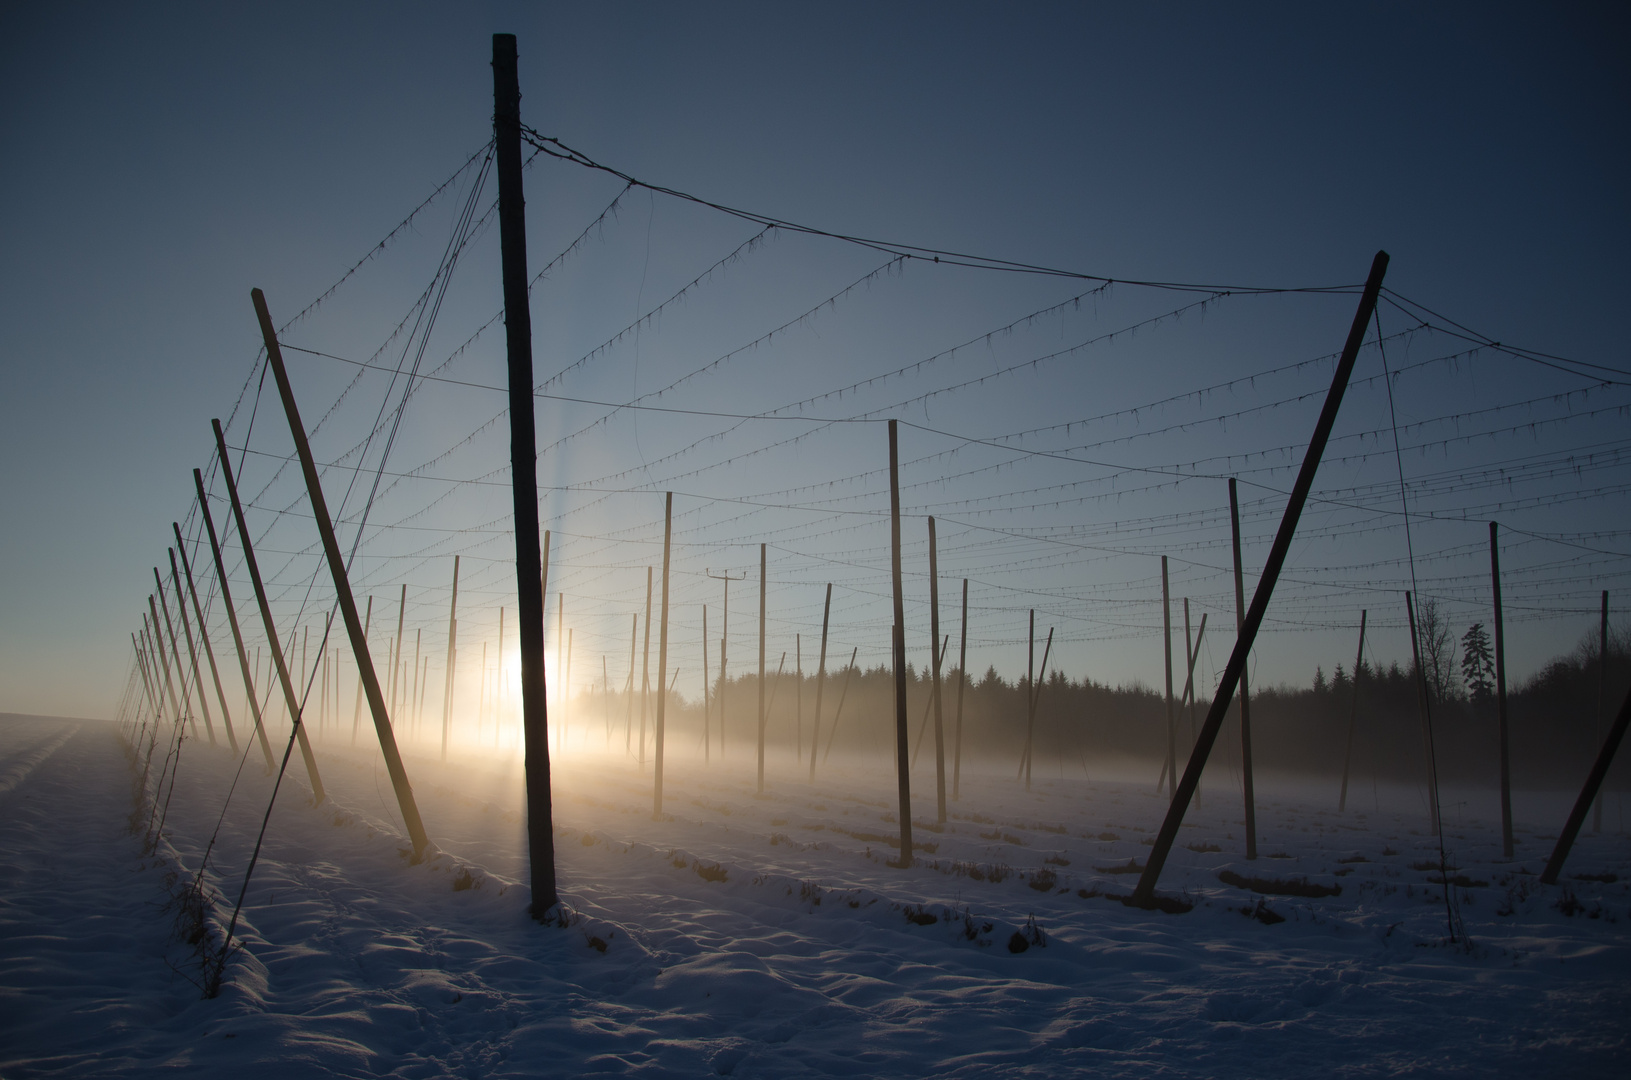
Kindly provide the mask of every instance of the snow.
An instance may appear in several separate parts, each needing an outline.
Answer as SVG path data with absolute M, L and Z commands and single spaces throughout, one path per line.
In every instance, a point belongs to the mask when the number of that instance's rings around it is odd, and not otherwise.
M 1119 1076 L 1623 1075 L 1631 1000 L 1631 847 L 1622 833 L 1582 834 L 1558 888 L 1536 882 L 1570 795 L 1527 792 L 1519 802 L 1518 859 L 1504 863 L 1484 792 L 1445 793 L 1446 843 L 1468 944 L 1449 944 L 1437 849 L 1416 792 L 1363 789 L 1343 816 L 1324 782 L 1259 776 L 1260 859 L 1244 860 L 1238 787 L 1211 775 L 1163 875 L 1161 893 L 1194 903 L 1186 914 L 1146 913 L 1098 895 L 1130 892 L 1136 876 L 1112 871 L 1143 860 L 1165 806 L 1150 776 L 1060 775 L 1057 766 L 1028 793 L 1010 772 L 969 773 L 944 829 L 935 828 L 931 755 L 914 774 L 915 867 L 893 869 L 894 783 L 886 763 L 832 760 L 810 785 L 804 764 L 771 760 L 764 797 L 755 796 L 751 747 L 707 764 L 669 746 L 664 819 L 653 821 L 650 765 L 581 745 L 555 758 L 556 859 L 570 926 L 540 926 L 529 919 L 520 767 L 509 752 L 465 750 L 443 765 L 429 746 L 404 756 L 436 854 L 413 865 L 376 746 L 329 733 L 314 744 L 330 800 L 313 808 L 297 753 L 273 812 L 220 997 L 202 999 L 196 951 L 176 935 L 173 895 L 191 881 L 220 818 L 207 876 L 212 941 L 229 919 L 272 784 L 253 753 L 222 816 L 238 758 L 189 737 L 157 850 L 143 852 L 149 803 L 133 801 L 140 769 L 112 723 L 6 716 L 0 729 L 0 1077 L 189 1075 L 274 1076 L 1054 1076 L 1099 1071 Z M 1263 895 L 1219 880 L 1221 873 L 1341 888 L 1330 896 Z M 1009 951 L 1033 920 L 1038 946 Z M 166 750 L 155 750 L 148 798 Z

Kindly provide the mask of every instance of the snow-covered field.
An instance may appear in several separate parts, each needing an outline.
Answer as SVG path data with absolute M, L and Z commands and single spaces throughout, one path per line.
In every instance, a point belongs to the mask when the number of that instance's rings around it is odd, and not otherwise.
M 219 999 L 201 999 L 195 950 L 177 936 L 171 894 L 191 879 L 221 818 L 209 864 L 212 934 L 229 918 L 270 789 L 256 752 L 221 815 L 237 762 L 225 749 L 187 740 L 158 851 L 143 854 L 148 809 L 134 804 L 135 775 L 117 729 L 106 722 L 0 717 L 0 1076 L 595 1076 L 959 1076 L 1104 1074 L 1118 1076 L 1625 1075 L 1631 1052 L 1631 844 L 1619 831 L 1582 835 L 1559 888 L 1536 883 L 1570 796 L 1520 797 L 1517 860 L 1504 863 L 1487 793 L 1446 793 L 1446 843 L 1468 944 L 1449 944 L 1437 849 L 1417 795 L 1357 784 L 1346 816 L 1324 786 L 1260 778 L 1260 859 L 1243 859 L 1239 796 L 1226 775 L 1210 779 L 1162 879 L 1162 892 L 1195 904 L 1186 914 L 1145 913 L 1105 897 L 1130 891 L 1164 807 L 1151 781 L 1051 774 L 1027 792 L 1007 774 L 966 775 L 946 827 L 936 829 L 929 754 L 914 775 L 915 867 L 889 867 L 896 830 L 892 776 L 882 765 L 833 760 L 812 785 L 796 763 L 772 761 L 765 796 L 756 798 L 750 746 L 708 766 L 670 747 L 664 820 L 652 820 L 650 766 L 577 747 L 556 762 L 558 874 L 573 925 L 543 928 L 528 918 L 519 766 L 510 760 L 406 758 L 437 857 L 412 866 L 377 747 L 330 737 L 315 746 L 331 799 L 314 808 L 297 753 L 278 800 Z M 1328 887 L 1329 896 L 1267 894 L 1219 878 L 1228 874 Z

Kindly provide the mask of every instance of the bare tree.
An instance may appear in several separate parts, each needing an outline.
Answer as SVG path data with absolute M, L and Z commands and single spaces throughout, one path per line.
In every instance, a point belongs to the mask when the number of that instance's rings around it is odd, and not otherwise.
M 1435 703 L 1441 703 L 1459 695 L 1459 681 L 1456 671 L 1457 649 L 1454 636 L 1447 617 L 1433 598 L 1427 598 L 1416 607 L 1417 627 L 1428 689 Z

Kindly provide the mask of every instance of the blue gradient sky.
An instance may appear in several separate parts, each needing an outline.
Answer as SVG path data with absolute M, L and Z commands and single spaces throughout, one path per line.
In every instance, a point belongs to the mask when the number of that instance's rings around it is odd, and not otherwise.
M 1031 6 L 281 5 L 272 14 L 214 6 L 12 5 L 0 12 L 0 297 L 0 503 L 0 711 L 108 715 L 129 673 L 129 640 L 177 519 L 190 531 L 191 469 L 210 460 L 209 418 L 231 414 L 260 345 L 247 292 L 263 287 L 280 323 L 320 294 L 490 137 L 492 32 L 518 34 L 525 122 L 639 178 L 821 228 L 1128 279 L 1280 286 L 1357 285 L 1378 247 L 1391 252 L 1390 288 L 1494 339 L 1623 370 L 1627 229 L 1627 18 L 1613 6 Z M 772 656 L 819 632 L 821 585 L 835 581 L 835 647 L 881 663 L 887 642 L 879 484 L 883 426 L 852 424 L 773 447 L 811 425 L 623 413 L 542 459 L 541 483 L 594 488 L 544 497 L 545 525 L 567 535 L 555 561 L 583 671 L 621 655 L 661 530 L 661 491 L 677 491 L 676 618 L 682 690 L 694 695 L 702 602 L 717 638 L 717 589 L 702 572 L 756 568 L 760 538 L 772 544 Z M 1205 667 L 1221 667 L 1232 639 L 1223 482 L 1199 478 L 1146 493 L 1140 474 L 1043 461 L 906 429 L 908 473 L 909 645 L 926 655 L 923 514 L 940 515 L 942 604 L 971 576 L 970 668 L 1023 669 L 1026 610 L 1060 631 L 1055 656 L 1074 677 L 1160 682 L 1158 554 L 1172 555 L 1175 589 L 1214 619 Z M 1324 388 L 1330 364 L 1157 407 L 1163 398 L 1336 351 L 1352 318 L 1353 296 L 1227 297 L 1178 321 L 890 412 L 895 402 L 1047 354 L 1200 299 L 1123 285 L 905 377 L 807 407 L 811 416 L 888 415 L 978 439 L 1119 413 L 1018 444 L 1130 467 L 1218 475 L 1272 463 L 1266 450 L 1306 442 L 1319 399 L 1218 418 Z M 1405 476 L 1424 485 L 1413 510 L 1475 521 L 1422 521 L 1413 533 L 1421 591 L 1441 599 L 1458 631 L 1487 616 L 1483 521 L 1527 531 L 1507 558 L 1511 669 L 1525 675 L 1593 627 L 1596 590 L 1631 585 L 1624 414 L 1631 392 L 1488 351 L 1400 377 L 1394 398 L 1406 445 Z M 661 404 L 755 414 L 917 361 L 1084 291 L 1084 283 L 910 264 L 663 398 Z M 1257 657 L 1259 680 L 1301 682 L 1350 658 L 1360 608 L 1371 612 L 1374 656 L 1405 658 L 1403 531 L 1380 508 L 1392 457 L 1324 468 L 1318 486 L 1333 500 L 1365 487 L 1370 512 L 1314 505 Z M 567 396 L 624 402 L 756 339 L 884 263 L 877 253 L 786 234 L 772 238 L 557 386 Z M 637 189 L 533 296 L 539 380 L 588 352 L 755 233 L 753 227 Z M 514 594 L 501 521 L 507 494 L 497 487 L 414 482 L 382 496 L 355 575 L 359 589 L 382 598 L 409 584 L 409 624 L 439 658 L 452 553 L 466 556 L 461 642 L 496 641 L 496 608 Z M 345 357 L 370 356 L 428 281 L 464 191 L 460 187 L 285 340 Z M 409 407 L 388 470 L 439 462 L 436 476 L 493 479 L 508 455 L 501 430 L 460 442 L 504 407 L 492 392 L 434 385 Z M 300 499 L 273 459 L 247 460 L 281 618 L 321 626 L 309 521 L 272 513 Z M 619 193 L 612 179 L 541 158 L 526 181 L 533 270 L 560 251 Z M 497 241 L 490 231 L 470 246 L 426 352 L 434 366 L 498 308 Z M 386 392 L 371 374 L 313 440 L 331 462 L 366 432 Z M 1248 576 L 1262 563 L 1291 473 L 1245 488 Z M 308 422 L 328 409 L 353 373 L 342 364 L 290 353 Z M 1337 429 L 1353 455 L 1389 422 L 1381 383 L 1353 390 Z M 1539 466 L 1502 495 L 1458 490 L 1455 476 L 1595 452 L 1585 471 Z M 502 335 L 489 332 L 447 374 L 502 386 Z M 541 442 L 602 416 L 588 405 L 542 401 Z M 732 664 L 748 662 L 752 583 L 733 592 Z M 1424 333 L 1389 350 L 1395 368 L 1465 347 Z M 281 415 L 261 410 L 250 449 L 289 454 Z M 1354 378 L 1380 373 L 1371 349 Z M 1410 325 L 1385 307 L 1384 333 Z

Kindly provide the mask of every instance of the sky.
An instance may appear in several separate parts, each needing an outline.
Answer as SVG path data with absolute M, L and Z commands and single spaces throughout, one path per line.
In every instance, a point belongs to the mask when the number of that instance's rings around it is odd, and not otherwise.
M 209 6 L 6 5 L 1 9 L 0 416 L 0 711 L 110 716 L 133 671 L 130 643 L 176 523 L 199 545 L 190 470 L 206 469 L 218 528 L 227 517 L 208 420 L 226 420 L 281 631 L 319 636 L 332 599 L 274 395 L 256 396 L 260 341 L 248 290 L 265 290 L 347 550 L 381 651 L 400 613 L 433 688 L 446 661 L 452 555 L 461 557 L 458 663 L 477 674 L 477 648 L 515 654 L 502 337 L 498 261 L 491 174 L 475 191 L 491 126 L 491 34 L 517 34 L 525 124 L 646 183 L 830 232 L 1070 272 L 977 269 L 752 223 L 541 154 L 526 178 L 534 328 L 542 523 L 554 535 L 546 646 L 571 629 L 574 693 L 626 678 L 630 616 L 644 616 L 646 566 L 661 567 L 663 492 L 675 491 L 670 673 L 687 696 L 701 695 L 702 604 L 716 671 L 723 572 L 748 578 L 731 589 L 730 674 L 756 666 L 759 544 L 767 544 L 767 663 L 814 669 L 826 583 L 834 583 L 830 661 L 884 662 L 888 629 L 886 418 L 900 419 L 909 652 L 920 668 L 928 658 L 927 516 L 936 516 L 942 632 L 958 652 L 961 579 L 970 578 L 968 669 L 1023 672 L 1029 612 L 1057 634 L 1051 663 L 1072 677 L 1160 685 L 1160 556 L 1168 556 L 1179 661 L 1183 596 L 1212 621 L 1198 661 L 1206 687 L 1234 642 L 1226 475 L 1240 476 L 1246 590 L 1253 589 L 1374 252 L 1389 252 L 1389 295 L 1370 334 L 1253 662 L 1257 680 L 1301 684 L 1352 659 L 1364 610 L 1370 660 L 1406 661 L 1405 588 L 1437 601 L 1455 631 L 1490 620 L 1487 521 L 1502 523 L 1509 671 L 1520 680 L 1592 631 L 1600 592 L 1631 586 L 1626 364 L 1618 323 L 1628 282 L 1626 16 L 1611 5 L 1118 6 L 1058 5 L 281 5 L 270 14 Z M 392 332 L 433 282 L 467 199 L 477 217 L 428 333 Z M 251 637 L 262 641 L 241 559 L 228 550 L 229 581 Z M 217 651 L 229 648 L 208 572 L 200 576 Z M 448 383 L 393 379 L 416 362 Z

